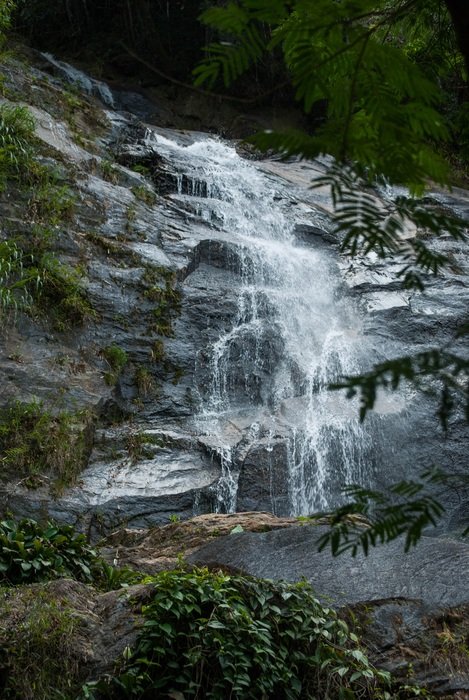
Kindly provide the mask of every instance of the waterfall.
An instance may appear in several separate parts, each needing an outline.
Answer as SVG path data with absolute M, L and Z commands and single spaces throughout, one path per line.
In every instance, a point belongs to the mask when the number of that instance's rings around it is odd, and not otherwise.
M 210 443 L 220 459 L 222 470 L 218 494 L 219 509 L 235 511 L 237 482 L 236 449 L 227 437 L 227 426 L 242 419 L 244 445 L 262 435 L 268 451 L 279 434 L 285 441 L 291 513 L 297 515 L 330 508 L 338 503 L 337 484 L 363 482 L 370 467 L 367 457 L 371 439 L 357 420 L 357 407 L 340 394 L 326 388 L 341 376 L 358 372 L 366 348 L 359 317 L 341 290 L 341 279 L 333 254 L 324 247 L 306 244 L 294 234 L 300 215 L 279 189 L 278 181 L 256 163 L 240 157 L 233 147 L 213 138 L 205 137 L 189 145 L 182 145 L 149 131 L 148 138 L 158 152 L 167 157 L 178 171 L 178 192 L 173 197 L 191 203 L 192 211 L 222 233 L 229 248 L 229 268 L 235 279 L 237 308 L 230 328 L 223 331 L 207 351 L 210 381 L 196 389 L 199 397 L 198 429 L 210 438 Z M 312 225 L 320 225 L 324 215 L 318 214 Z

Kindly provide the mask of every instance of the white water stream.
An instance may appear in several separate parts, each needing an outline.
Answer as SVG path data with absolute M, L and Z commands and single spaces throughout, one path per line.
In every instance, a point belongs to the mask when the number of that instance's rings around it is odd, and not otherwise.
M 357 407 L 339 393 L 328 391 L 327 387 L 341 376 L 358 372 L 364 345 L 359 319 L 339 292 L 340 278 L 332 257 L 320 247 L 306 246 L 294 236 L 295 215 L 281 204 L 277 183 L 253 163 L 240 157 L 234 148 L 214 139 L 206 138 L 186 147 L 150 131 L 148 137 L 158 151 L 168 158 L 184 176 L 184 195 L 180 175 L 178 197 L 190 201 L 198 216 L 216 223 L 217 228 L 228 233 L 232 255 L 231 269 L 237 276 L 237 312 L 229 329 L 209 348 L 211 382 L 209 387 L 200 387 L 199 427 L 210 439 L 221 461 L 223 473 L 219 488 L 220 508 L 232 511 L 236 508 L 237 474 L 233 467 L 232 446 L 225 436 L 227 424 L 241 415 L 254 415 L 249 431 L 253 439 L 266 432 L 273 441 L 280 434 L 286 436 L 290 510 L 297 515 L 325 509 L 337 503 L 337 493 L 332 494 L 331 481 L 366 483 L 366 455 L 369 439 L 357 419 Z
M 120 138 L 138 156 L 152 157 L 158 174 L 163 155 L 162 182 L 165 187 L 175 175 L 178 186 L 152 209 L 140 207 L 136 237 L 126 243 L 142 257 L 142 262 L 185 270 L 183 313 L 180 320 L 183 333 L 167 344 L 187 373 L 178 387 L 168 389 L 153 411 L 142 411 L 141 423 L 105 430 L 73 495 L 79 508 L 109 503 L 110 512 L 137 512 L 134 523 L 164 522 L 166 507 L 177 511 L 202 496 L 201 512 L 212 507 L 213 484 L 222 469 L 217 495 L 219 511 L 242 509 L 266 509 L 278 514 L 305 514 L 334 507 L 341 502 L 340 490 L 347 482 L 375 486 L 412 474 L 419 464 L 464 462 L 464 451 L 459 442 L 453 456 L 450 440 L 443 443 L 425 418 L 428 404 L 418 405 L 410 392 L 381 396 L 365 426 L 358 424 L 358 407 L 341 393 L 326 389 L 343 375 L 353 374 L 386 357 L 404 355 L 430 341 L 430 327 L 438 334 L 464 317 L 465 288 L 460 274 L 467 262 L 464 249 L 451 244 L 451 257 L 456 263 L 449 286 L 440 284 L 420 297 L 395 289 L 395 270 L 377 260 L 342 263 L 339 273 L 336 254 L 311 228 L 326 229 L 331 203 L 328 191 L 307 189 L 312 177 L 323 172 L 322 163 L 251 162 L 240 157 L 232 147 L 206 135 L 151 127 L 143 144 L 137 117 L 152 119 L 157 107 L 140 96 L 117 91 L 45 53 L 54 74 L 105 103 L 112 128 L 107 145 L 113 149 Z M 85 200 L 102 202 L 108 211 L 100 233 L 112 239 L 120 236 L 134 198 L 129 188 L 111 184 L 92 173 L 82 183 Z M 95 155 L 75 144 L 67 124 L 36 108 L 39 137 L 73 161 L 95 163 Z M 125 450 L 125 437 L 137 429 L 149 436 L 168 438 L 168 447 L 144 455 L 136 465 Z M 469 215 L 467 194 L 432 193 L 436 199 L 463 216 Z M 354 292 L 364 316 L 368 334 L 362 333 L 361 320 L 344 288 Z M 121 293 L 132 310 L 133 290 L 127 295 L 123 285 Z M 187 414 L 197 398 L 195 417 Z M 151 502 L 156 503 L 154 513 L 147 515 Z M 448 239 L 442 241 L 442 251 L 447 252 Z M 383 192 L 384 200 L 395 193 Z M 194 375 L 189 365 L 194 357 Z
M 338 504 L 340 487 L 347 483 L 368 483 L 371 466 L 367 457 L 371 438 L 357 420 L 357 408 L 340 393 L 328 391 L 327 387 L 344 375 L 358 372 L 366 350 L 358 316 L 340 292 L 341 279 L 333 257 L 322 246 L 306 245 L 293 233 L 297 223 L 322 226 L 325 214 L 308 209 L 307 215 L 288 205 L 288 192 L 277 175 L 239 156 L 234 148 L 206 135 L 188 146 L 148 129 L 147 147 L 166 157 L 178 175 L 178 199 L 201 219 L 211 224 L 230 248 L 230 267 L 238 306 L 231 325 L 203 354 L 209 357 L 209 383 L 195 387 L 199 400 L 195 431 L 217 455 L 223 469 L 218 490 L 218 509 L 236 511 L 240 433 L 245 454 L 251 445 L 262 443 L 268 453 L 281 441 L 286 447 L 284 468 L 288 474 L 289 512 L 297 515 L 327 509 Z M 108 107 L 114 107 L 114 97 L 108 86 L 46 53 L 42 56 L 71 83 L 90 94 L 97 95 Z M 233 440 L 233 425 L 237 428 L 239 441 Z M 324 204 L 324 193 L 318 196 L 318 204 Z M 304 192 L 305 180 L 297 186 Z

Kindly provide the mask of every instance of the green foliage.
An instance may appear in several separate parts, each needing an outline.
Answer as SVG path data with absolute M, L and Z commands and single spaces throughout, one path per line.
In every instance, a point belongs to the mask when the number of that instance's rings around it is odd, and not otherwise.
M 49 523 L 44 527 L 29 519 L 24 519 L 18 522 L 7 520 L 0 522 L 0 583 L 14 585 L 42 581 L 62 577 L 70 577 L 83 581 L 91 581 L 93 577 L 92 570 L 97 561 L 96 551 L 88 545 L 84 535 L 76 533 L 72 526 Z
M 0 107 L 0 187 L 4 188 L 6 179 L 13 177 L 23 177 L 27 171 L 30 162 L 34 152 L 34 144 L 35 124 L 34 120 L 26 107 L 3 104 Z
M 32 252 L 27 252 L 21 247 L 24 237 L 18 241 L 12 240 L 0 241 L 0 311 L 22 310 L 32 314 L 36 312 L 50 320 L 57 331 L 65 331 L 72 326 L 81 325 L 87 320 L 96 317 L 96 313 L 87 298 L 81 284 L 81 276 L 77 269 L 61 263 L 50 253 L 41 253 L 41 246 L 49 246 L 45 236 L 46 232 L 42 228 L 36 231 L 38 238 L 35 246 L 40 256 L 36 258 Z M 29 248 L 33 249 L 29 240 Z
M 142 175 L 146 177 L 148 177 L 152 174 L 150 168 L 144 165 L 138 163 L 136 164 L 131 166 L 131 170 Z
M 57 331 L 65 331 L 73 326 L 82 325 L 86 321 L 96 317 L 96 313 L 88 300 L 81 283 L 81 276 L 78 270 L 67 265 L 60 263 L 53 255 L 45 254 L 38 263 L 38 267 L 42 283 L 34 297 L 35 308 L 42 313 L 50 320 Z
M 360 551 L 367 555 L 371 547 L 403 537 L 405 551 L 416 545 L 425 529 L 435 525 L 445 510 L 429 489 L 430 485 L 464 486 L 469 480 L 469 476 L 464 474 L 449 475 L 437 470 L 423 473 L 419 480 L 402 481 L 391 486 L 386 494 L 354 485 L 345 488 L 345 494 L 354 499 L 331 514 L 331 527 L 318 541 L 320 550 L 330 546 L 334 555 L 349 551 L 353 557 Z M 366 521 L 355 519 L 356 514 L 365 517 Z M 469 527 L 463 534 L 469 534 Z
M 145 622 L 134 650 L 127 650 L 121 672 L 88 687 L 84 698 L 145 698 L 183 694 L 185 698 L 200 697 L 223 700 L 228 697 L 250 699 L 282 697 L 286 699 L 319 697 L 342 698 L 382 698 L 390 675 L 373 668 L 359 646 L 357 638 L 333 610 L 324 607 L 315 599 L 310 585 L 278 583 L 199 570 L 187 573 L 179 571 L 164 572 L 154 577 L 154 591 L 151 602 L 143 608 Z
M 139 366 L 136 370 L 135 375 L 135 381 L 140 395 L 146 396 L 152 392 L 155 388 L 155 383 L 153 378 L 150 372 L 147 368 L 143 366 Z
M 33 257 L 24 253 L 15 241 L 9 240 L 0 242 L 0 312 L 21 310 L 30 308 L 33 300 L 33 295 L 37 293 L 42 282 L 42 277 L 40 271 L 32 265 Z
M 418 241 L 401 240 L 407 224 L 414 223 L 419 229 L 438 234 L 443 228 L 456 238 L 462 238 L 463 224 L 428 212 L 409 198 L 400 198 L 391 211 L 385 211 L 376 197 L 363 190 L 378 178 L 408 186 L 412 194 L 421 194 L 429 178 L 442 183 L 447 183 L 447 168 L 432 145 L 448 136 L 443 117 L 437 109 L 442 99 L 438 86 L 430 81 L 402 48 L 405 27 L 423 23 L 417 3 L 407 3 L 397 6 L 384 0 L 327 0 L 266 3 L 262 0 L 242 0 L 238 3 L 230 2 L 224 8 L 212 8 L 202 14 L 202 21 L 230 38 L 207 49 L 208 57 L 195 71 L 196 83 L 213 82 L 220 73 L 228 84 L 245 71 L 247 62 L 257 60 L 257 44 L 251 33 L 256 29 L 271 37 L 261 50 L 270 54 L 280 50 L 299 99 L 307 113 L 316 105 L 326 104 L 326 117 L 311 135 L 299 130 L 282 133 L 266 131 L 252 138 L 262 150 L 272 149 L 284 155 L 314 158 L 321 154 L 333 155 L 337 162 L 314 186 L 330 185 L 336 210 L 334 218 L 338 232 L 346 234 L 342 248 L 349 254 L 375 251 L 381 256 L 404 253 L 407 261 L 402 273 L 405 286 L 423 288 L 420 272 L 436 274 L 445 263 L 445 258 Z
M 135 463 L 143 458 L 151 458 L 154 453 L 154 447 L 165 447 L 165 440 L 160 436 L 147 433 L 140 431 L 128 433 L 125 442 L 125 446 L 132 463 Z
M 326 176 L 315 179 L 312 188 L 329 186 L 335 210 L 334 219 L 336 233 L 341 243 L 341 250 L 348 255 L 366 254 L 373 251 L 381 258 L 393 256 L 402 261 L 397 277 L 402 279 L 404 288 L 413 288 L 422 291 L 424 287 L 423 275 L 437 275 L 448 262 L 447 257 L 433 250 L 419 237 L 409 238 L 406 233 L 413 225 L 418 233 L 424 233 L 432 239 L 447 232 L 454 240 L 465 241 L 465 223 L 457 218 L 438 212 L 432 212 L 417 200 L 404 196 L 399 196 L 391 203 L 385 203 L 376 196 L 374 192 L 366 189 L 366 182 L 360 177 L 355 168 L 333 165 Z
M 62 411 L 54 414 L 44 408 L 43 404 L 37 402 L 23 403 L 19 401 L 0 410 L 0 447 L 2 470 L 1 478 L 20 478 L 26 486 L 35 487 L 52 478 L 52 488 L 58 492 L 65 486 L 73 484 L 86 463 L 89 447 L 90 415 L 84 411 L 73 413 Z
M 75 203 L 75 198 L 72 194 L 70 188 L 66 185 L 58 185 L 54 180 L 53 173 L 47 173 L 47 175 L 39 185 L 33 188 L 30 196 L 28 213 L 31 220 L 36 223 L 49 225 L 54 227 L 61 223 L 70 219 L 74 209 Z
M 108 181 L 112 184 L 118 184 L 119 180 L 119 171 L 113 162 L 108 160 L 103 159 L 100 163 L 101 174 L 104 180 Z
M 0 5 L 0 37 L 10 28 L 11 24 L 11 18 L 12 14 L 15 9 L 16 4 L 15 0 L 2 0 L 2 3 Z
M 127 587 L 134 584 L 140 583 L 144 577 L 141 573 L 137 572 L 129 567 L 117 567 L 109 564 L 104 560 L 98 558 L 94 563 L 92 568 L 93 578 L 93 584 L 99 589 L 107 592 Z
M 148 285 L 143 295 L 148 299 L 157 303 L 153 311 L 155 320 L 150 329 L 152 331 L 159 335 L 170 337 L 174 335 L 172 324 L 175 317 L 180 314 L 181 304 L 181 294 L 179 290 L 175 288 L 176 281 L 176 277 L 174 272 L 163 267 L 147 267 L 141 280 Z
M 158 340 L 153 343 L 150 353 L 151 360 L 156 363 L 160 363 L 164 361 L 166 357 L 166 353 L 163 341 L 162 340 Z
M 113 386 L 117 381 L 120 375 L 128 361 L 128 356 L 125 350 L 114 344 L 104 348 L 101 353 L 109 365 L 110 369 L 105 375 L 105 380 L 108 385 Z
M 439 90 L 400 47 L 403 21 L 420 21 L 417 3 L 392 4 L 382 0 L 345 0 L 338 2 L 327 0 L 266 3 L 262 0 L 242 0 L 238 3 L 230 2 L 224 7 L 208 9 L 201 17 L 203 22 L 223 33 L 223 41 L 207 46 L 207 57 L 195 70 L 196 84 L 213 84 L 220 75 L 228 85 L 265 54 L 281 51 L 298 99 L 307 113 L 320 104 L 326 104 L 327 118 L 312 136 L 297 134 L 299 141 L 294 150 L 300 155 L 311 157 L 327 152 L 343 163 L 347 158 L 359 162 L 371 178 L 384 174 L 393 182 L 405 183 L 414 188 L 423 185 L 427 176 L 441 182 L 446 182 L 447 171 L 443 162 L 429 144 L 429 139 L 440 140 L 447 136 L 444 120 L 436 108 L 441 97 Z M 261 146 L 293 152 L 289 134 L 263 134 Z
M 156 202 L 156 196 L 154 192 L 147 187 L 143 185 L 138 185 L 131 187 L 131 190 L 137 200 L 141 201 L 149 206 L 154 206 Z

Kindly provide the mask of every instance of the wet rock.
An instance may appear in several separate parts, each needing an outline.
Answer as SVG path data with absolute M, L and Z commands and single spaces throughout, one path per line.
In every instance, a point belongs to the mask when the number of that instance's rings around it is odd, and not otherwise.
M 469 629 L 469 607 L 465 605 L 451 608 L 430 605 L 420 600 L 410 600 L 402 598 L 368 602 L 351 608 L 352 615 L 344 610 L 345 617 L 354 621 L 361 629 L 364 643 L 372 660 L 381 667 L 391 672 L 398 682 L 422 685 L 437 697 L 466 698 L 469 694 L 469 665 L 466 640 Z
M 49 149 L 47 156 L 66 174 L 77 200 L 73 222 L 62 222 L 54 249 L 61 262 L 74 266 L 80 260 L 81 285 L 96 314 L 81 326 L 58 332 L 46 319 L 21 316 L 0 341 L 2 401 L 41 399 L 52 403 L 59 395 L 65 408 L 92 408 L 107 433 L 95 447 L 80 486 L 55 500 L 44 492 L 21 491 L 15 483 L 2 485 L 5 506 L 17 513 L 49 514 L 97 530 L 96 520 L 102 520 L 104 532 L 128 516 L 133 525 L 164 522 L 172 515 L 188 516 L 214 507 L 224 450 L 230 449 L 233 473 L 238 480 L 237 507 L 287 514 L 293 505 L 285 450 L 291 431 L 309 413 L 308 378 L 302 368 L 303 347 L 286 347 L 281 323 L 272 291 L 279 282 L 263 259 L 280 241 L 261 241 L 255 255 L 246 254 L 256 227 L 240 232 L 229 208 L 237 205 L 231 191 L 224 193 L 226 209 L 220 207 L 220 179 L 216 169 L 227 155 L 214 152 L 214 174 L 206 172 L 197 144 L 202 138 L 205 150 L 220 145 L 195 132 L 149 127 L 139 120 L 152 111 L 143 98 L 117 93 L 114 102 L 126 110 L 135 108 L 135 116 L 97 108 L 95 97 L 105 98 L 102 83 L 84 83 L 83 106 L 76 110 L 79 125 L 93 109 L 95 129 L 77 142 L 61 105 L 59 80 L 44 81 L 44 60 L 51 70 L 73 77 L 66 67 L 43 57 L 28 79 L 22 66 L 9 65 L 6 79 L 25 91 L 38 116 L 38 134 Z M 453 267 L 445 279 L 431 284 L 423 297 L 398 289 L 394 267 L 375 259 L 340 260 L 330 218 L 331 202 L 327 189 L 310 190 L 311 178 L 324 174 L 325 162 L 283 162 L 269 158 L 251 163 L 266 181 L 260 191 L 268 203 L 262 215 L 292 222 L 295 264 L 305 256 L 314 257 L 312 280 L 292 276 L 291 308 L 298 309 L 311 284 L 320 299 L 326 277 L 338 279 L 331 298 L 353 310 L 344 345 L 363 344 L 368 363 L 448 342 L 468 308 L 464 247 L 443 237 L 437 244 L 452 257 Z M 346 463 L 377 487 L 437 464 L 464 470 L 468 442 L 461 419 L 456 418 L 447 437 L 438 429 L 430 400 L 403 391 L 396 400 L 385 397 L 365 433 L 363 450 L 344 461 L 340 452 L 351 439 L 338 419 L 348 412 L 334 397 L 326 404 L 332 415 L 328 424 L 329 498 L 339 498 Z M 166 421 L 165 432 L 185 435 L 156 454 L 131 461 L 123 446 L 135 433 L 129 417 L 145 432 Z M 441 529 L 455 531 L 465 523 L 464 508 L 469 496 L 463 487 L 441 494 L 448 513 Z M 166 327 L 159 322 L 158 288 L 168 283 L 181 298 Z M 341 368 L 337 354 L 319 346 L 310 351 L 310 365 L 319 357 L 327 371 L 320 381 L 327 384 Z M 112 344 L 126 351 L 129 361 L 112 383 L 102 349 Z M 466 196 L 460 193 L 441 204 L 465 212 Z M 304 491 L 313 492 L 317 482 L 314 466 Z M 254 217 L 253 193 L 240 201 Z M 16 223 L 19 211 L 8 204 L 4 212 Z M 313 303 L 301 310 L 303 320 L 314 314 Z M 217 357 L 214 348 L 223 335 L 227 341 Z M 327 331 L 331 322 L 327 315 L 316 323 Z M 40 83 L 37 91 L 28 88 L 28 80 Z M 356 407 L 348 403 L 350 418 Z
M 287 460 L 287 446 L 285 441 L 276 440 L 263 445 L 257 444 L 251 448 L 243 461 L 239 476 L 237 498 L 237 507 L 240 511 L 255 510 L 266 510 L 278 516 L 287 516 L 290 512 L 291 506 L 289 496 L 289 485 L 288 472 L 286 468 Z
M 455 606 L 469 603 L 469 590 L 459 573 L 469 568 L 469 547 L 467 543 L 441 538 L 423 537 L 418 546 L 409 553 L 403 554 L 403 541 L 396 541 L 385 546 L 373 548 L 367 558 L 359 553 L 355 558 L 345 555 L 334 557 L 327 551 L 318 552 L 317 540 L 324 531 L 321 526 L 305 526 L 298 528 L 264 533 L 243 533 L 219 539 L 206 545 L 188 557 L 188 561 L 199 566 L 227 566 L 260 577 L 298 581 L 304 577 L 312 583 L 318 595 L 327 597 L 339 606 L 388 598 L 417 598 L 429 605 L 438 606 L 451 605 Z

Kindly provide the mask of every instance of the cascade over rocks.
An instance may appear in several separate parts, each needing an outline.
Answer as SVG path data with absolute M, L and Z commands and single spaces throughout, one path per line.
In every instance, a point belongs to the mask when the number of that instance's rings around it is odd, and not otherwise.
M 50 253 L 80 277 L 79 288 L 93 311 L 86 318 L 59 323 L 39 309 L 3 316 L 0 340 L 0 409 L 21 402 L 43 402 L 49 432 L 55 436 L 62 411 L 80 415 L 67 437 L 83 437 L 84 469 L 67 482 L 58 482 L 53 473 L 14 474 L 0 454 L 0 513 L 73 523 L 100 544 L 105 560 L 153 574 L 182 564 L 291 581 L 307 578 L 320 596 L 360 624 L 371 658 L 403 681 L 423 682 L 438 698 L 468 699 L 469 544 L 456 538 L 469 523 L 469 489 L 448 487 L 440 496 L 447 510 L 442 522 L 406 556 L 400 541 L 353 559 L 316 551 L 325 522 L 313 525 L 293 517 L 338 505 L 342 484 L 354 481 L 379 489 L 401 478 L 411 478 L 434 465 L 456 472 L 467 469 L 467 426 L 457 414 L 446 437 L 440 430 L 431 397 L 406 390 L 380 397 L 376 412 L 360 426 L 355 404 L 326 389 L 328 383 L 389 357 L 448 343 L 468 312 L 467 255 L 464 246 L 443 235 L 435 245 L 451 257 L 452 265 L 442 278 L 430 280 L 424 295 L 400 289 L 392 265 L 377 259 L 343 259 L 330 220 L 331 202 L 328 192 L 308 189 L 311 178 L 324 172 L 324 162 L 302 163 L 257 158 L 252 152 L 203 133 L 162 128 L 172 117 L 169 109 L 128 91 L 116 91 L 50 56 L 30 54 L 31 65 L 11 61 L 4 68 L 7 99 L 27 104 L 35 118 L 40 162 L 52 166 L 73 195 L 73 213 L 50 225 Z M 126 648 L 135 645 L 150 587 L 140 585 L 107 594 L 72 580 L 17 587 L 0 601 L 2 650 L 24 637 L 22 624 L 37 601 L 44 601 L 74 618 L 64 658 L 72 659 L 79 683 L 112 671 Z M 23 192 L 13 182 L 0 195 L 2 210 L 0 241 L 25 231 L 33 236 L 39 210 L 34 191 Z M 469 194 L 456 190 L 451 195 L 434 191 L 426 204 L 469 216 Z M 79 97 L 65 88 L 71 83 L 80 90 Z
M 430 399 L 407 391 L 382 397 L 374 415 L 360 426 L 356 405 L 325 389 L 328 383 L 388 357 L 447 342 L 467 311 L 467 262 L 463 246 L 442 236 L 437 246 L 451 255 L 454 265 L 441 279 L 431 281 L 424 296 L 398 289 L 392 266 L 379 260 L 340 259 L 330 221 L 331 202 L 327 192 L 308 189 L 311 178 L 324 172 L 324 164 L 245 159 L 242 150 L 202 133 L 177 131 L 143 123 L 132 113 L 132 95 L 126 92 L 124 113 L 121 94 L 77 76 L 81 73 L 62 64 L 60 73 L 94 96 L 83 94 L 71 117 L 55 59 L 43 56 L 28 70 L 14 62 L 5 68 L 7 87 L 14 88 L 31 107 L 48 160 L 62 170 L 76 199 L 73 220 L 57 224 L 53 250 L 62 263 L 74 266 L 80 261 L 83 288 L 95 314 L 81 325 L 58 330 L 44 317 L 20 314 L 1 337 L 2 406 L 13 400 L 54 402 L 60 393 L 60 405 L 69 410 L 87 409 L 93 416 L 93 447 L 88 464 L 76 483 L 51 494 L 46 474 L 33 492 L 18 479 L 0 483 L 1 508 L 19 515 L 56 518 L 76 524 L 96 537 L 122 524 L 141 527 L 168 522 L 171 515 L 183 517 L 210 511 L 260 510 L 288 517 L 338 505 L 343 483 L 358 482 L 380 487 L 435 465 L 456 471 L 464 469 L 468 443 L 462 420 L 455 418 L 446 439 L 438 427 Z M 468 492 L 449 490 L 442 495 L 448 513 L 440 529 L 457 532 L 467 520 Z M 467 212 L 467 194 L 457 191 L 451 195 L 434 192 L 432 205 Z M 2 195 L 5 232 L 13 232 L 20 213 L 9 192 Z M 111 345 L 125 351 L 127 360 L 116 372 L 105 355 Z

